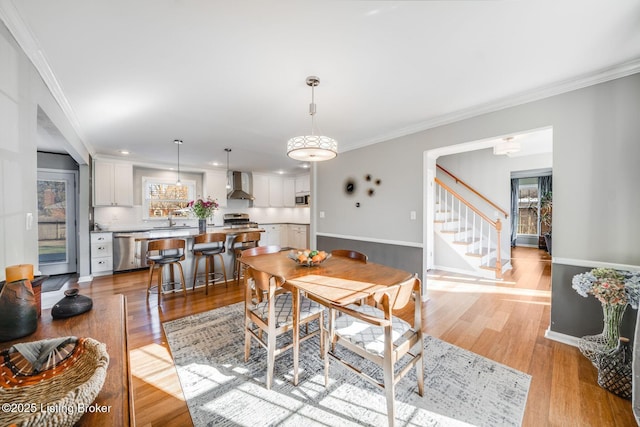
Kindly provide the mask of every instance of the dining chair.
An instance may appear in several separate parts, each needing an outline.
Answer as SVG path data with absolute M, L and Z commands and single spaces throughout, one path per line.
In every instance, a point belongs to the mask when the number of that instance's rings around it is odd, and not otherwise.
M 365 254 L 352 250 L 336 249 L 338 250 L 333 250 L 331 253 L 332 256 L 337 256 L 348 257 L 348 258 L 361 261 L 365 263 L 368 261 L 368 256 Z
M 147 262 L 149 266 L 149 275 L 147 292 L 150 293 L 152 286 L 153 271 L 158 267 L 157 282 L 158 304 L 160 304 L 163 287 L 163 275 L 165 266 L 170 266 L 170 283 L 174 284 L 174 266 L 178 266 L 183 294 L 186 298 L 186 284 L 181 261 L 185 260 L 185 240 L 181 239 L 159 239 L 149 241 L 147 251 Z
M 200 260 L 205 257 L 205 294 L 208 295 L 209 276 L 212 276 L 215 284 L 215 256 L 219 258 L 222 269 L 225 282 L 225 286 L 227 286 L 227 278 L 223 255 L 226 250 L 225 248 L 226 234 L 222 233 L 205 233 L 194 237 L 193 247 L 192 251 L 195 259 L 194 262 L 195 265 L 192 289 L 195 289 L 198 269 Z
M 276 245 L 268 245 L 266 246 L 260 246 L 244 250 L 241 254 L 241 258 L 255 256 L 263 254 L 276 253 L 281 251 L 281 247 Z M 254 283 L 253 284 L 252 279 L 249 279 L 250 283 L 248 284 L 255 293 L 254 295 L 258 302 L 262 301 L 263 298 L 262 293 L 257 290 Z M 247 266 L 241 263 L 240 269 L 246 270 Z
M 376 385 L 385 390 L 389 426 L 393 426 L 395 421 L 395 385 L 414 365 L 416 369 L 419 396 L 424 396 L 424 347 L 422 331 L 420 290 L 421 284 L 419 277 L 415 276 L 410 279 L 392 286 L 374 294 L 373 298 L 378 307 L 369 304 L 341 306 L 331 305 L 330 310 L 341 312 L 342 316 L 337 317 L 330 315 L 328 331 L 326 331 L 324 360 L 325 370 L 325 387 L 328 386 L 330 359 L 334 360 Z M 344 359 L 335 352 L 334 345 L 343 347 L 383 368 L 383 378 L 382 382 L 354 366 L 352 362 Z M 414 318 L 412 324 L 392 315 L 394 311 L 405 307 L 413 301 L 414 305 Z M 395 363 L 406 355 L 411 357 L 396 374 Z
M 294 312 L 293 294 L 282 287 L 285 281 L 283 277 L 274 275 L 247 266 L 244 277 L 245 285 L 245 363 L 249 359 L 252 339 L 267 351 L 267 363 L 266 388 L 270 389 L 272 384 L 275 361 L 275 357 L 292 348 L 294 353 L 294 386 L 298 381 L 298 374 L 297 369 L 299 352 L 299 348 L 295 347 L 293 342 L 277 348 L 276 337 L 293 330 Z M 315 320 L 319 321 L 318 328 L 300 338 L 299 343 L 316 335 L 320 335 L 320 351 L 322 356 L 324 348 L 323 326 L 324 320 L 324 307 L 300 295 L 299 310 L 299 325 L 306 325 Z M 248 281 L 252 281 L 259 294 L 264 296 L 258 300 Z
M 251 248 L 258 247 L 261 235 L 261 232 L 244 232 L 236 235 L 232 244 L 232 251 L 234 258 L 234 274 L 237 286 L 240 282 L 241 271 L 239 259 L 242 255 L 243 251 Z

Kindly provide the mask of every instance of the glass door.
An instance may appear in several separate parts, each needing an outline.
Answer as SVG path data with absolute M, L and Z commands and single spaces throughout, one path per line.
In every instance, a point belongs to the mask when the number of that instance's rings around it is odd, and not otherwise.
M 76 172 L 72 171 L 52 170 L 46 170 L 38 169 L 38 180 L 37 180 L 39 269 L 42 274 L 48 275 L 72 273 L 77 272 L 76 249 L 76 232 L 75 228 L 76 218 L 75 193 Z

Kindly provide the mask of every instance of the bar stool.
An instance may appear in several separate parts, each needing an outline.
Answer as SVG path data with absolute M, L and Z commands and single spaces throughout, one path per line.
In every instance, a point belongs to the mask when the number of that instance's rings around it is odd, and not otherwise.
M 236 284 L 239 285 L 239 281 L 241 273 L 240 270 L 240 263 L 238 259 L 242 256 L 242 251 L 252 248 L 257 247 L 259 244 L 260 236 L 261 238 L 260 232 L 245 232 L 237 234 L 232 244 L 232 249 L 234 256 L 234 275 L 236 278 Z
M 225 246 L 226 234 L 222 233 L 208 233 L 198 235 L 194 237 L 193 253 L 195 258 L 195 263 L 193 283 L 193 289 L 195 289 L 198 269 L 201 258 L 205 256 L 205 294 L 208 295 L 209 276 L 213 275 L 213 285 L 216 279 L 215 274 L 215 255 L 219 257 L 223 272 L 223 276 L 225 281 L 225 286 L 227 286 L 227 279 L 226 270 L 222 254 L 226 251 Z
M 160 304 L 162 291 L 164 266 L 170 266 L 170 283 L 174 285 L 174 265 L 177 265 L 179 269 L 183 294 L 186 298 L 186 283 L 184 278 L 184 274 L 182 266 L 180 262 L 185 259 L 185 240 L 181 239 L 161 239 L 157 240 L 152 240 L 148 242 L 147 257 L 147 262 L 150 267 L 149 270 L 148 293 L 151 291 L 153 273 L 156 266 L 159 266 L 157 287 L 158 295 L 158 304 Z

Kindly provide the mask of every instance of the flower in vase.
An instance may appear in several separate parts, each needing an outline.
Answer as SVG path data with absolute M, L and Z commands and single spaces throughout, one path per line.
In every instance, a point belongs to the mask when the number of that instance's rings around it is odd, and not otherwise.
M 219 205 L 217 200 L 207 197 L 206 201 L 200 198 L 199 199 L 190 201 L 187 205 L 194 214 L 198 219 L 205 219 L 209 217 L 218 209 Z
M 640 272 L 623 271 L 607 268 L 595 268 L 588 272 L 576 275 L 572 278 L 572 287 L 580 296 L 587 297 L 590 293 L 603 304 L 625 306 L 629 304 L 636 310 L 640 299 Z

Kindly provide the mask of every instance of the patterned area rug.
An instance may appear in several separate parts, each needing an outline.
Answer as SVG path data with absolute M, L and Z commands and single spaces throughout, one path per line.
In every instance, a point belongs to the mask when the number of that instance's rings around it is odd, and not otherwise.
M 331 364 L 329 388 L 324 387 L 323 363 L 319 355 L 319 340 L 315 336 L 300 345 L 300 380 L 297 388 L 292 385 L 292 352 L 288 351 L 277 358 L 272 389 L 268 391 L 264 385 L 266 370 L 266 351 L 253 343 L 249 362 L 244 363 L 243 302 L 233 305 L 164 323 L 164 328 L 190 412 L 195 426 L 339 426 L 387 426 L 385 393 L 339 365 Z M 516 426 L 521 424 L 530 383 L 530 376 L 427 335 L 425 339 L 425 397 L 418 396 L 414 368 L 396 386 L 396 425 L 425 426 L 475 425 L 480 426 Z M 362 366 L 368 362 L 355 359 Z M 381 377 L 382 371 L 376 368 L 376 374 Z

